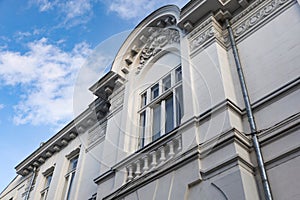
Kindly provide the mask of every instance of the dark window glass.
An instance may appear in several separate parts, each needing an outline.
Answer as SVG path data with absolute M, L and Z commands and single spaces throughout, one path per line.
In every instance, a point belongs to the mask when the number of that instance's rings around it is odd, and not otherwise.
M 175 90 L 176 96 L 176 122 L 177 126 L 180 125 L 182 117 L 183 117 L 184 110 L 183 103 L 183 95 L 182 86 L 181 86 L 175 89 L 177 90 Z
M 168 76 L 163 79 L 163 91 L 165 91 L 169 89 L 170 87 L 171 89 L 171 75 L 169 74 Z
M 146 122 L 146 113 L 145 111 L 141 113 L 140 118 L 140 124 L 141 132 L 140 139 L 139 143 L 140 142 L 139 146 L 142 147 L 144 147 L 145 140 L 145 136 Z
M 52 179 L 52 174 L 51 174 L 47 176 L 46 181 L 46 187 L 49 187 Z
M 159 138 L 161 133 L 161 108 L 160 104 L 158 105 L 157 106 L 153 108 L 153 116 L 152 133 L 152 139 L 153 141 Z
M 182 80 L 182 72 L 181 67 L 178 67 L 175 71 L 175 81 L 176 83 Z
M 147 93 L 146 92 L 142 94 L 141 97 L 141 105 L 142 107 L 146 105 L 147 103 Z
M 155 84 L 151 89 L 151 98 L 154 99 L 159 96 L 159 84 Z
M 165 105 L 165 112 L 166 116 L 165 123 L 165 132 L 167 133 L 171 131 L 172 129 L 173 131 L 174 125 L 174 120 L 173 103 L 173 96 L 170 96 L 167 100 L 166 98 Z

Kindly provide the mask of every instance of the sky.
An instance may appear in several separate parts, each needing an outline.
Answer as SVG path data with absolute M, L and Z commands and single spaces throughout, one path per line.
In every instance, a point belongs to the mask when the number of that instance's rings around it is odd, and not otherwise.
M 72 0 L 0 0 L 0 156 L 1 160 L 0 169 L 0 193 L 16 175 L 14 167 L 39 147 L 40 143 L 46 141 L 71 120 L 80 112 L 85 109 L 94 97 L 87 89 L 107 71 L 109 65 L 112 61 L 116 52 L 130 31 L 145 17 L 159 7 L 169 4 L 174 4 L 182 7 L 189 0 Z M 83 96 L 79 91 L 86 92 Z

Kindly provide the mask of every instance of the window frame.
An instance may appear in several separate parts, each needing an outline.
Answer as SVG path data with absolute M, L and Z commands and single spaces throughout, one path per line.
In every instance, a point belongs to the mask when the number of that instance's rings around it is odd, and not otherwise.
M 184 111 L 184 106 L 182 101 L 178 104 L 177 96 L 177 91 L 181 86 L 181 93 L 182 97 L 181 98 L 183 101 L 182 82 L 182 68 L 181 64 L 179 64 L 163 76 L 157 81 L 152 84 L 140 93 L 141 103 L 140 108 L 138 111 L 139 136 L 138 148 L 142 148 L 146 145 L 154 141 L 164 135 L 167 134 L 180 125 L 180 121 L 182 118 Z M 161 129 L 159 137 L 153 139 L 153 123 L 152 125 L 153 119 L 153 109 L 160 104 L 161 110 L 161 120 L 160 129 Z M 173 111 L 173 115 L 172 119 L 173 127 L 171 130 L 166 131 L 166 125 L 167 121 L 166 114 L 166 101 L 171 95 L 173 99 L 173 103 L 172 107 Z M 158 95 L 153 98 L 152 88 L 158 84 L 159 91 Z M 164 85 L 164 81 L 170 76 L 170 87 L 166 89 Z M 141 127 L 141 115 L 145 112 L 145 127 Z M 181 103 L 181 118 L 177 120 L 178 116 L 179 118 L 177 108 Z M 180 77 L 179 81 L 176 77 L 178 75 L 175 73 L 180 69 Z M 146 102 L 144 105 L 142 98 L 146 96 Z
M 63 199 L 66 200 L 70 200 L 71 192 L 72 192 L 72 188 L 74 188 L 74 181 L 75 177 L 79 162 L 79 153 L 80 149 L 79 148 L 75 150 L 76 154 L 69 156 L 70 155 L 65 156 L 68 158 L 68 169 L 66 175 L 64 176 L 65 180 L 65 184 L 63 190 Z M 76 164 L 74 168 L 73 162 L 76 158 Z M 73 152 L 70 153 L 73 154 Z
M 53 179 L 53 176 L 55 167 L 53 166 L 51 167 L 44 172 L 42 173 L 45 179 L 44 180 L 44 187 L 40 193 L 41 193 L 41 200 L 46 200 L 47 198 L 50 186 Z M 49 180 L 50 177 L 50 182 Z

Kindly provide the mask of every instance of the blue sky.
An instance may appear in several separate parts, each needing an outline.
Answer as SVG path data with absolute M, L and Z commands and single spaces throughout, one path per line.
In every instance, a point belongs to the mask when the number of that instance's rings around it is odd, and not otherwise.
M 70 121 L 76 113 L 83 110 L 78 108 L 78 104 L 74 102 L 74 89 L 80 85 L 80 89 L 87 92 L 88 84 L 95 82 L 103 73 L 104 69 L 111 61 L 121 42 L 126 36 L 129 30 L 133 29 L 138 22 L 154 10 L 166 4 L 175 4 L 181 7 L 189 0 L 141 0 L 137 1 L 129 0 L 30 0 L 0 0 L 0 156 L 1 160 L 0 171 L 0 191 L 2 191 L 15 176 L 14 167 L 36 149 L 41 143 L 49 138 Z M 78 83 L 79 77 L 86 73 L 91 55 L 97 55 L 97 64 L 101 67 L 88 76 L 88 83 L 83 86 Z M 80 106 L 84 108 L 91 99 L 87 98 Z

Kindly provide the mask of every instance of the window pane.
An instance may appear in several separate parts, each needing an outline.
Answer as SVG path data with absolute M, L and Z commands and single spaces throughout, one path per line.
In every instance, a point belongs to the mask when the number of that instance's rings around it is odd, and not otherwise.
M 169 75 L 163 79 L 163 91 L 164 91 L 168 90 L 171 86 L 171 75 Z
M 70 184 L 68 189 L 67 196 L 66 200 L 69 200 L 70 198 L 72 188 L 73 184 L 73 181 L 75 176 L 75 172 L 74 171 L 71 175 Z
M 172 96 L 166 100 L 165 106 L 166 108 L 165 107 L 166 112 L 164 113 L 166 113 L 165 130 L 166 133 L 170 132 L 174 127 L 174 119 L 173 102 L 173 98 Z
M 69 183 L 68 181 L 70 177 L 71 176 L 67 176 L 65 179 L 65 183 L 63 189 L 64 200 L 66 198 L 66 194 Z
M 78 161 L 78 157 L 76 157 L 70 160 L 70 171 L 74 170 L 75 169 L 76 169 Z
M 141 113 L 140 118 L 140 131 L 141 129 L 140 134 L 139 147 L 144 147 L 145 136 L 146 122 L 146 113 L 145 111 Z
M 53 174 L 47 176 L 46 184 L 46 187 L 49 187 L 52 179 L 52 175 Z
M 141 105 L 142 107 L 146 105 L 147 103 L 147 93 L 146 92 L 142 94 L 141 97 Z
M 45 197 L 45 193 L 47 192 L 45 192 L 41 194 L 41 200 L 47 199 Z M 10 200 L 12 200 L 11 198 Z
M 176 83 L 182 80 L 182 72 L 181 67 L 178 67 L 175 71 L 175 81 Z
M 154 99 L 159 96 L 159 84 L 158 83 L 154 85 L 151 89 L 151 99 Z
M 153 108 L 153 121 L 152 132 L 153 130 L 152 135 L 153 135 L 152 138 L 153 141 L 159 138 L 160 136 L 160 132 L 161 126 L 160 128 L 161 120 L 161 112 L 160 103 L 157 107 Z
M 177 121 L 176 119 L 176 124 L 177 126 L 180 125 L 182 117 L 183 117 L 184 110 L 183 101 L 183 95 L 182 86 L 181 86 L 175 89 L 177 90 L 175 90 L 176 96 L 176 117 Z

